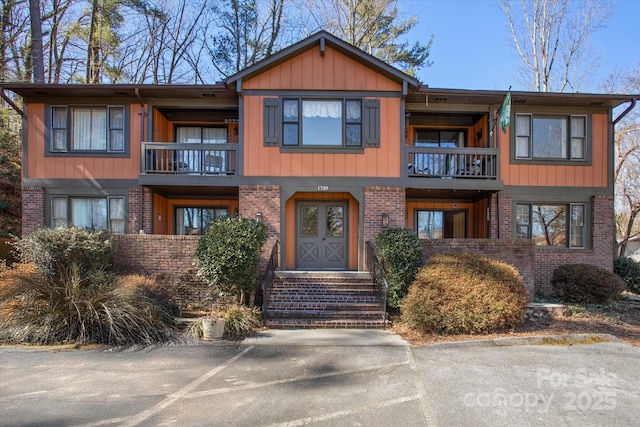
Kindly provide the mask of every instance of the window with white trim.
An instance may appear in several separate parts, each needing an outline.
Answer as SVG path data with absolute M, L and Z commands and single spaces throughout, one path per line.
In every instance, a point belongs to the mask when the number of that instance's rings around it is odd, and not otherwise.
M 124 153 L 126 144 L 125 123 L 125 106 L 51 106 L 51 123 L 50 152 L 91 152 Z
M 587 160 L 587 117 L 575 115 L 570 116 L 548 115 L 516 114 L 515 159 L 530 159 L 582 161 Z
M 69 224 L 91 230 L 109 230 L 113 233 L 117 234 L 121 234 L 125 233 L 125 198 L 120 196 L 114 197 L 87 197 L 65 196 L 51 196 L 51 226 L 55 228 Z
M 575 248 L 586 248 L 586 205 L 581 203 L 573 204 L 541 204 L 516 204 L 516 224 L 515 237 L 519 239 L 533 239 L 536 245 Z

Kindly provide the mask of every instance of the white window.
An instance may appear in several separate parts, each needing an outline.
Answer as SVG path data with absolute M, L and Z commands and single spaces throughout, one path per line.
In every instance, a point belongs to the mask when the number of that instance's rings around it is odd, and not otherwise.
M 586 116 L 549 116 L 525 114 L 516 114 L 515 157 L 519 159 L 571 160 L 586 160 L 587 145 Z
M 90 230 L 103 230 L 107 229 L 116 234 L 123 234 L 125 231 L 125 202 L 124 197 L 81 197 L 53 196 L 51 199 L 52 203 L 51 216 L 51 223 L 52 227 L 58 227 L 70 224 Z
M 51 111 L 51 140 L 50 151 L 55 152 L 107 152 L 120 153 L 125 152 L 125 112 L 123 106 L 110 106 L 106 107 L 86 106 L 78 107 L 62 106 L 52 106 Z

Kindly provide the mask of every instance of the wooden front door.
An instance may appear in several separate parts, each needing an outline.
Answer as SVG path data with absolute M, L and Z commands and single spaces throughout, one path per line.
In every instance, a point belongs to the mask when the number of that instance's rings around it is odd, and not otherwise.
M 346 201 L 306 201 L 297 203 L 296 208 L 296 269 L 346 269 L 348 258 L 347 238 L 348 234 L 347 219 L 348 206 Z

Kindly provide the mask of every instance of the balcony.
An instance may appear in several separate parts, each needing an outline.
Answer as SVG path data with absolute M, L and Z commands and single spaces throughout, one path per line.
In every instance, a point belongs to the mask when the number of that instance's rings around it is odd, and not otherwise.
M 408 177 L 415 177 L 492 180 L 498 180 L 498 149 L 492 148 L 474 148 L 424 147 L 406 146 L 407 156 Z
M 195 143 L 191 144 L 177 143 L 164 143 L 142 142 L 142 163 L 141 168 L 142 174 L 217 176 L 233 176 L 237 174 L 238 158 L 237 154 L 238 144 L 207 144 Z

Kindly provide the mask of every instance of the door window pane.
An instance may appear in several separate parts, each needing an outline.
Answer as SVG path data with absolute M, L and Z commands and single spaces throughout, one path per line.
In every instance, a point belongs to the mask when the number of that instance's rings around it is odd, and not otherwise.
M 301 209 L 301 237 L 318 237 L 318 206 L 302 206 Z
M 443 211 L 419 211 L 417 220 L 418 236 L 421 239 L 438 239 L 443 238 Z
M 337 206 L 327 207 L 326 216 L 326 237 L 343 237 L 344 218 L 343 207 Z

